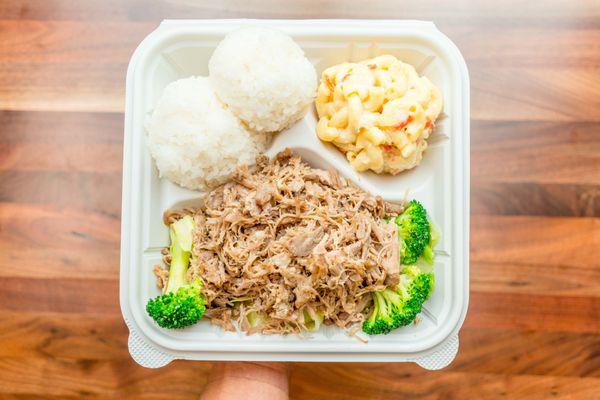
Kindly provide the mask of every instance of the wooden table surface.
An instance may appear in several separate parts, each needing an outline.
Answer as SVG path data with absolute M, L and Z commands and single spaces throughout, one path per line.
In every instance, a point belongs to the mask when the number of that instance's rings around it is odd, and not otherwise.
M 471 292 L 469 312 L 460 336 L 460 352 L 450 368 L 431 373 L 411 364 L 293 364 L 290 395 L 294 399 L 600 399 L 600 4 L 597 0 L 503 1 L 404 2 L 326 1 L 296 1 L 86 0 L 1 0 L 0 5 L 0 325 L 0 397 L 12 399 L 63 399 L 78 398 L 195 399 L 203 389 L 211 363 L 177 361 L 160 370 L 143 369 L 131 361 L 127 348 L 127 332 L 118 306 L 118 290 L 124 86 L 126 66 L 134 47 L 165 18 L 397 18 L 433 20 L 458 45 L 466 59 L 471 76 Z

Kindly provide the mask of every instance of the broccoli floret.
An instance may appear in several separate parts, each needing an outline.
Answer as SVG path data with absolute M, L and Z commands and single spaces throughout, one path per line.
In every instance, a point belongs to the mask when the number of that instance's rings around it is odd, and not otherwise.
M 399 327 L 409 325 L 421 311 L 424 302 L 432 292 L 434 284 L 434 278 L 433 273 L 425 273 L 415 266 L 409 266 L 404 269 L 400 276 L 400 282 L 396 289 L 387 288 L 382 291 L 373 292 L 373 309 L 371 314 L 368 319 L 364 322 L 362 328 L 365 333 L 370 334 L 386 334 Z
M 428 264 L 432 264 L 434 256 L 433 247 L 436 245 L 432 239 L 435 235 L 439 236 L 432 226 L 428 218 L 425 208 L 417 200 L 411 200 L 400 215 L 393 220 L 398 227 L 398 232 L 400 244 L 400 255 L 401 263 L 405 265 L 414 265 L 421 256 Z
M 406 321 L 405 325 L 413 321 L 417 314 L 421 312 L 423 303 L 428 299 L 432 292 L 434 287 L 434 274 L 431 272 L 426 273 L 421 271 L 421 269 L 415 266 L 407 266 L 402 272 L 400 276 L 400 281 L 397 290 L 403 300 L 403 313 Z
M 367 320 L 363 322 L 362 328 L 365 333 L 370 334 L 386 334 L 401 326 L 401 315 L 402 299 L 398 293 L 394 290 L 387 288 L 385 290 L 373 292 L 373 309 L 371 314 Z
M 171 225 L 169 231 L 171 240 L 170 251 L 171 259 L 169 276 L 165 293 L 148 301 L 146 308 L 147 312 L 160 327 L 172 329 L 178 329 L 194 324 L 200 320 L 204 313 L 206 300 L 201 292 L 202 286 L 201 281 L 187 282 L 186 277 L 191 255 L 192 241 L 192 232 L 194 228 L 194 219 L 190 216 L 186 216 Z
M 428 265 L 433 265 L 435 256 L 434 249 L 439 241 L 441 235 L 439 231 L 435 225 L 430 220 L 430 239 L 429 243 L 425 246 L 424 250 L 420 258 L 422 260 Z

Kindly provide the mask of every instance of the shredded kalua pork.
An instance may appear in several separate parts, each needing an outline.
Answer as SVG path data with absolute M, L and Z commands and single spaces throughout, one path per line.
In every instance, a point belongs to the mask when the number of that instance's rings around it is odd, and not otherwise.
M 255 166 L 238 168 L 230 181 L 207 194 L 203 206 L 197 209 L 165 213 L 165 223 L 169 224 L 186 214 L 192 214 L 196 222 L 189 279 L 201 278 L 207 300 L 206 317 L 226 330 L 235 330 L 235 323 L 246 332 L 278 333 L 300 332 L 314 328 L 321 322 L 347 327 L 363 321 L 371 298 L 369 293 L 399 283 L 399 250 L 396 225 L 383 219 L 398 214 L 402 207 L 384 201 L 361 190 L 335 172 L 311 168 L 288 149 L 270 161 L 264 156 L 259 157 Z M 155 273 L 160 287 L 166 286 L 165 269 L 157 269 Z M 163 253 L 165 263 L 169 262 L 168 251 Z

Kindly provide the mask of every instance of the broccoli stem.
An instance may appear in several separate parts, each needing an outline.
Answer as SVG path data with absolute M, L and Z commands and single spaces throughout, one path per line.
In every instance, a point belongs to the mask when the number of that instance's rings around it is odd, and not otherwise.
M 175 292 L 182 286 L 186 284 L 186 277 L 191 255 L 191 242 L 193 227 L 193 220 L 191 216 L 187 216 L 177 221 L 170 226 L 169 231 L 171 241 L 170 250 L 171 259 L 169 275 L 166 292 L 167 293 Z M 185 245 L 189 250 L 184 249 Z
M 378 317 L 379 316 L 380 302 L 382 301 L 381 298 L 382 297 L 379 292 L 374 292 L 373 295 L 373 309 L 371 314 L 368 320 L 372 325 Z

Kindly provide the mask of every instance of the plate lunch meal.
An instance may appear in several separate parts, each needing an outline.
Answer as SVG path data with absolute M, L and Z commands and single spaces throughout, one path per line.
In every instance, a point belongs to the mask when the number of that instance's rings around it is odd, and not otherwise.
M 469 287 L 469 79 L 465 62 L 456 46 L 430 22 L 413 21 L 321 20 L 167 20 L 143 40 L 132 56 L 127 72 L 122 206 L 120 304 L 130 334 L 128 347 L 133 358 L 144 367 L 161 367 L 176 359 L 283 361 L 378 361 L 415 362 L 427 369 L 441 369 L 452 361 L 458 350 L 458 333 L 467 312 Z

